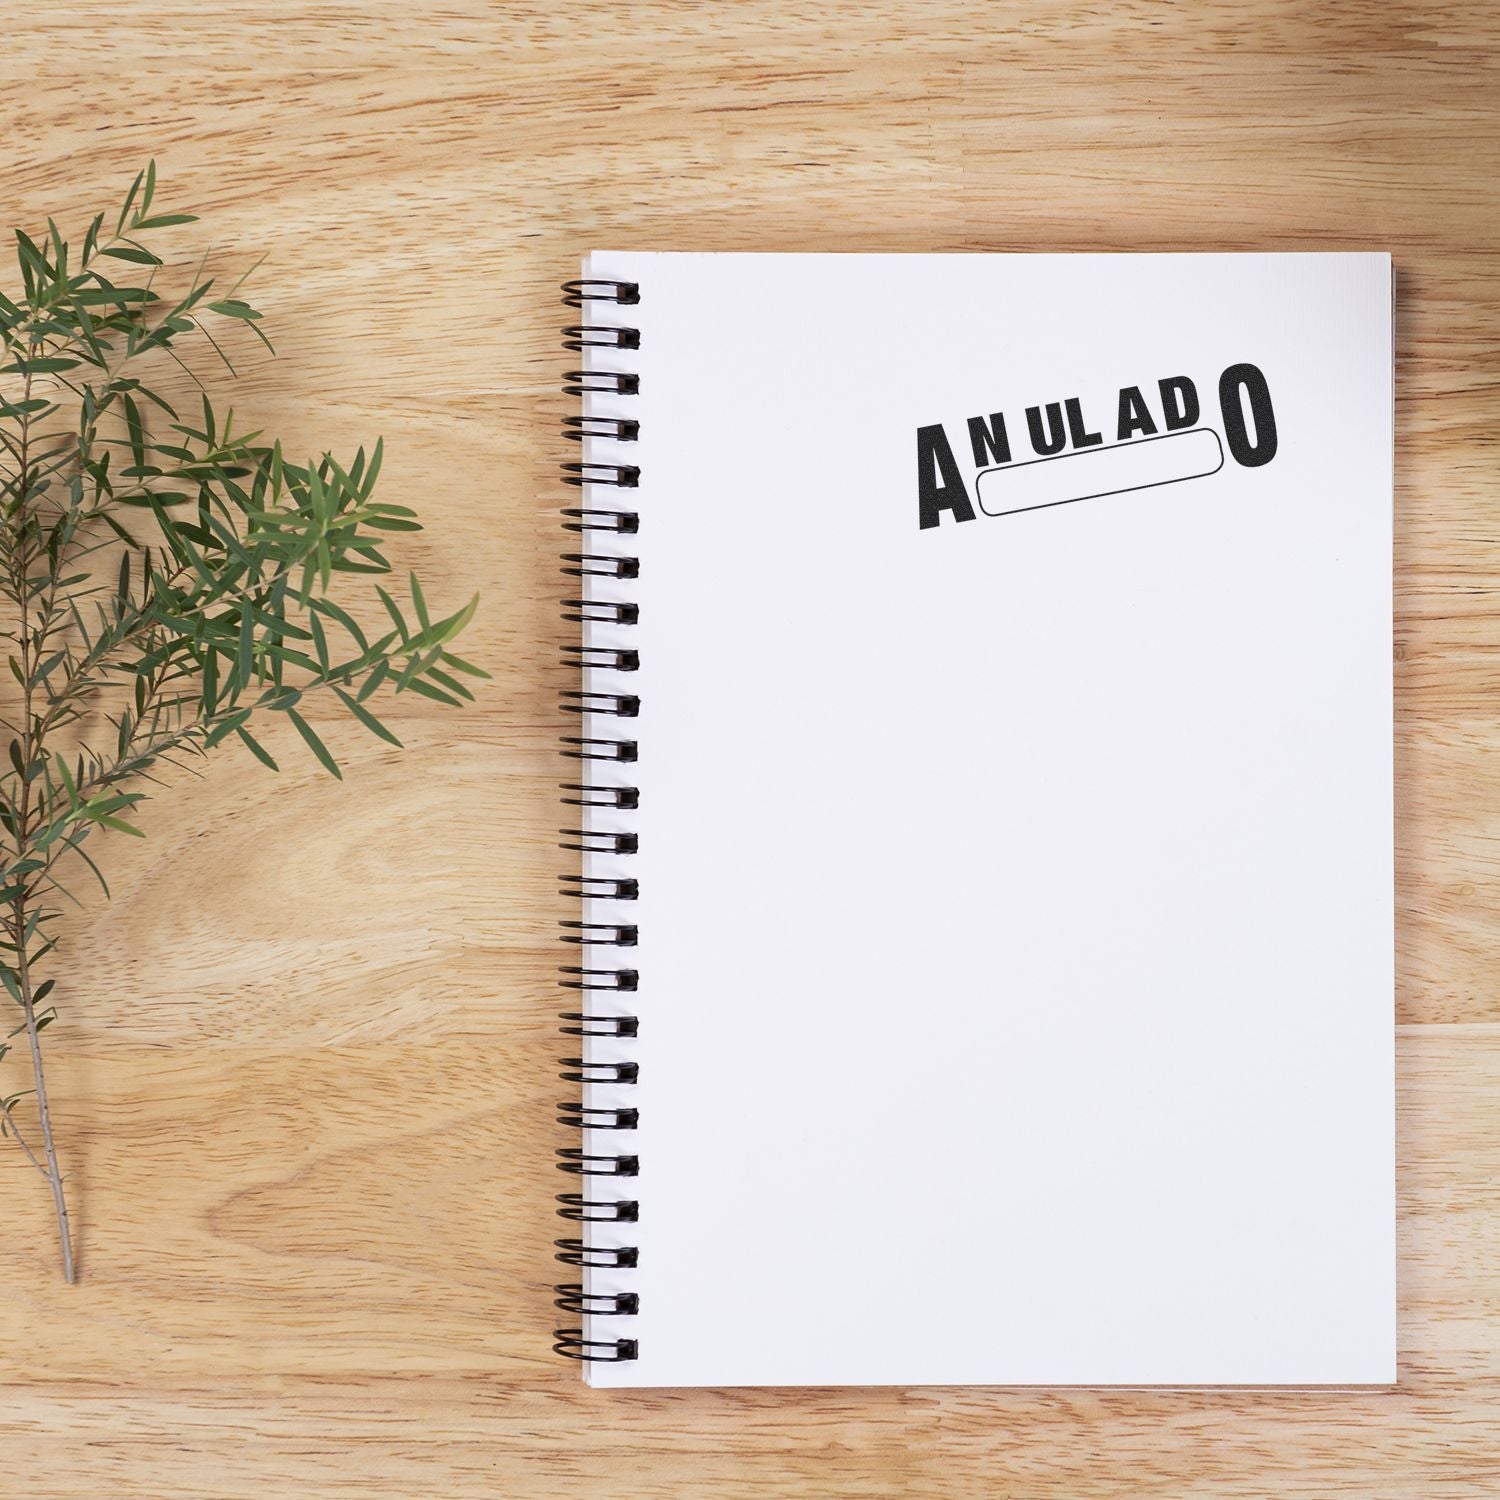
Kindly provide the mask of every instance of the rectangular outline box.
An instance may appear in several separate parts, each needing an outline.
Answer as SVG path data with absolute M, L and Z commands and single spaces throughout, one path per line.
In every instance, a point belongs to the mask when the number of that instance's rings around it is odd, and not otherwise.
M 1203 427 L 1102 447 L 1085 449 L 982 471 L 976 478 L 976 499 L 985 516 L 1001 516 L 1139 490 L 1211 475 L 1224 466 L 1223 445 L 1215 429 Z M 986 488 L 997 501 L 1004 492 L 1005 503 L 992 509 L 985 499 Z M 1046 468 L 1073 461 L 1074 469 Z M 1206 439 L 1212 439 L 1213 461 L 1209 461 Z M 1072 487 L 1076 493 L 1062 493 Z

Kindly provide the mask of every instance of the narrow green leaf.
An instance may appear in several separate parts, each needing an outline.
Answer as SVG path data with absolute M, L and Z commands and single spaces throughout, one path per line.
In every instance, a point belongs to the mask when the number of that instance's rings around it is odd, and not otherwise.
M 221 716 L 206 735 L 203 742 L 206 748 L 212 748 L 216 746 L 247 721 L 252 711 L 248 708 L 242 708 Z
M 263 315 L 252 306 L 238 299 L 233 299 L 208 304 L 209 310 L 225 317 L 248 322 L 259 320 Z
M 124 529 L 114 517 L 105 512 L 100 517 L 116 536 L 121 540 L 132 547 L 136 545 L 135 539 L 128 531 Z
M 353 618 L 337 604 L 328 599 L 318 599 L 312 603 L 312 610 L 321 613 L 325 613 L 342 625 L 363 652 L 369 649 L 368 643 L 362 630 Z
M 450 707 L 461 707 L 461 700 L 453 697 L 420 678 L 415 678 L 406 684 L 403 690 L 412 692 Z
M 400 638 L 403 643 L 407 642 L 410 638 L 408 628 L 404 619 L 394 601 L 384 588 L 377 585 L 376 592 L 394 623 Z
M 389 661 L 382 659 L 376 663 L 357 693 L 357 699 L 361 704 L 368 700 L 375 692 L 390 672 Z
M 326 674 L 329 670 L 330 660 L 326 636 L 321 621 L 316 613 L 309 613 L 308 622 L 312 634 L 319 667 L 322 673 Z
M 364 472 L 359 492 L 361 500 L 367 498 L 373 490 L 382 466 L 383 456 L 383 438 L 377 438 L 368 466 Z
M 145 249 L 130 245 L 116 245 L 108 247 L 99 252 L 103 255 L 131 263 L 152 266 L 162 265 L 161 259 Z
M 474 701 L 474 694 L 454 677 L 440 670 L 436 665 L 428 667 L 426 676 L 429 682 L 436 683 L 444 690 L 466 701 Z
M 2 368 L 4 372 L 27 374 L 59 373 L 78 368 L 81 362 L 77 359 L 58 356 L 18 358 L 13 363 Z
M 361 724 L 379 738 L 401 749 L 403 744 L 397 737 L 354 697 L 341 689 L 335 688 L 336 694 Z
M 135 466 L 139 469 L 145 467 L 144 431 L 139 410 L 129 394 L 121 396 L 126 418 L 131 450 Z
M 483 680 L 493 680 L 488 672 L 444 649 L 441 654 L 441 660 L 455 671 Z
M 105 827 L 136 837 L 145 838 L 144 832 L 138 828 L 108 814 L 96 813 L 90 813 L 91 819 Z
M 325 745 L 305 719 L 289 706 L 285 711 L 304 740 L 322 765 L 336 778 L 342 780 L 342 772 Z
M 248 731 L 239 727 L 235 732 L 250 750 L 254 756 L 274 772 L 279 772 L 279 766 L 272 756 L 265 749 Z
M 57 756 L 54 761 L 64 785 L 68 798 L 68 809 L 70 813 L 78 806 L 79 798 L 77 786 L 69 770 L 66 757 L 62 756 Z
M 81 846 L 81 840 L 72 843 L 72 850 L 87 865 L 98 881 L 107 900 L 112 899 L 110 889 L 105 878 L 96 863 L 85 851 Z
M 236 671 L 236 680 L 241 690 L 248 686 L 253 668 L 253 618 L 248 607 L 242 606 L 237 646 Z

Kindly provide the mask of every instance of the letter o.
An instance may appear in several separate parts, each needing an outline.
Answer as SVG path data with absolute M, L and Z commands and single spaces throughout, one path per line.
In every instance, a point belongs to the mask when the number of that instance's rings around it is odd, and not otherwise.
M 1278 446 L 1276 424 L 1268 386 L 1262 371 L 1253 364 L 1241 363 L 1228 367 L 1219 378 L 1219 398 L 1226 439 L 1232 456 L 1241 466 L 1258 467 L 1272 461 Z M 1248 398 L 1255 431 L 1252 443 L 1246 424 L 1242 393 Z

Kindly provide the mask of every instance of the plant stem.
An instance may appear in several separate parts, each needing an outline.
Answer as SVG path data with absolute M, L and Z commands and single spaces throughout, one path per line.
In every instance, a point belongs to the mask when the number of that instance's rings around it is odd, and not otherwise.
M 69 1285 L 76 1280 L 68 1210 L 52 1130 L 25 937 L 26 920 L 24 897 L 14 903 L 14 933 L 17 949 L 17 974 L 22 997 L 26 1028 L 32 1063 L 38 1112 L 42 1135 L 45 1173 L 52 1191 L 58 1224 L 64 1276 Z
M 24 421 L 20 445 L 20 486 L 15 519 L 17 542 L 13 559 L 20 618 L 18 637 L 23 691 L 21 749 L 23 771 L 19 806 L 14 810 L 17 858 L 25 858 L 32 835 L 30 766 L 40 747 L 36 742 L 33 703 L 35 655 L 30 633 L 30 597 L 27 499 L 31 426 L 29 413 Z M 52 1129 L 28 954 L 27 909 L 28 891 L 24 889 L 12 902 L 17 980 L 20 989 L 42 1137 L 45 1171 L 54 1199 L 65 1280 L 72 1285 L 76 1277 L 68 1212 Z M 23 381 L 23 399 L 29 399 L 32 381 L 29 369 Z
M 18 1123 L 15 1119 L 9 1102 L 0 1099 L 0 1114 L 29 1163 L 45 1178 L 48 1174 L 45 1165 L 37 1158 L 22 1134 Z

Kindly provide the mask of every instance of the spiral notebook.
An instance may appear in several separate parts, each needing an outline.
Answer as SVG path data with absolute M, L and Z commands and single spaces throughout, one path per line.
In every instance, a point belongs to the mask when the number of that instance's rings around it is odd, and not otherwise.
M 1365 1384 L 1395 1380 L 1391 586 L 1393 281 L 1386 254 L 824 256 L 599 253 L 570 285 L 566 541 L 565 818 L 565 1036 L 558 1349 L 603 1386 L 895 1384 Z

